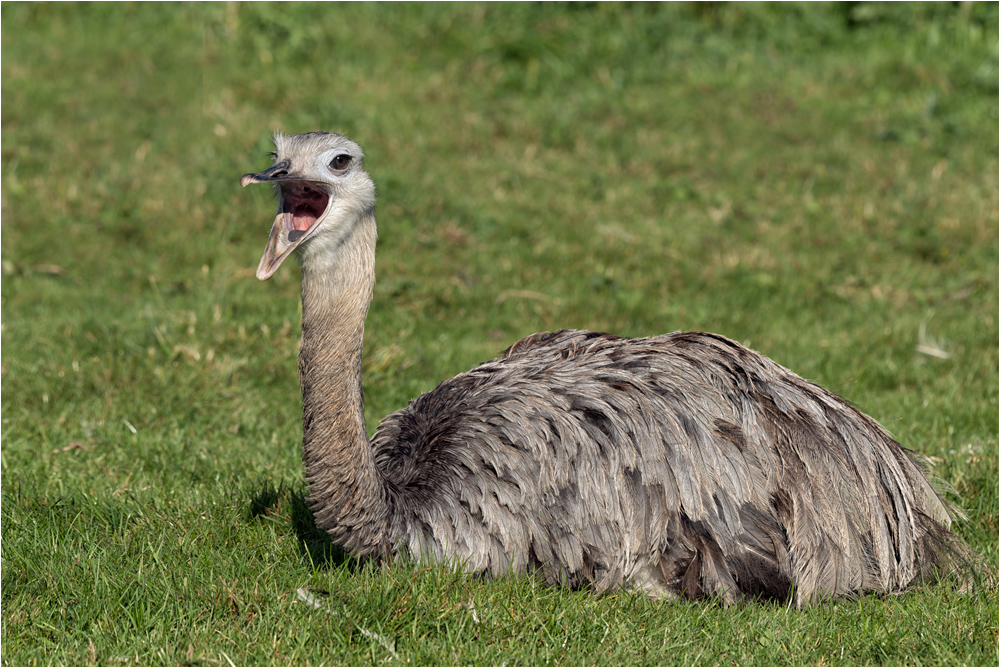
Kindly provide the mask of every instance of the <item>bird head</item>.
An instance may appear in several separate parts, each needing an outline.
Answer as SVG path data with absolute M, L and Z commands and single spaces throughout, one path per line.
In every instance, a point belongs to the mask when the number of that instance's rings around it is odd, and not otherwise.
M 273 275 L 285 258 L 294 251 L 320 253 L 337 247 L 357 222 L 374 208 L 375 198 L 374 184 L 363 168 L 363 151 L 358 144 L 338 134 L 321 132 L 284 136 L 278 133 L 274 137 L 275 151 L 272 155 L 275 164 L 262 172 L 244 174 L 240 182 L 243 187 L 255 183 L 274 183 L 279 198 L 278 211 L 256 274 L 259 280 L 265 280 Z

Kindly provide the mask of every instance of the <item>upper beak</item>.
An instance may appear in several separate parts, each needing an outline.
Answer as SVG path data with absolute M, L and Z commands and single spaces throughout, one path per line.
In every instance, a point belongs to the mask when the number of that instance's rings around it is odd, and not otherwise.
M 289 178 L 290 161 L 284 160 L 261 172 L 244 174 L 241 178 L 240 183 L 242 187 L 255 183 L 271 182 L 287 180 L 296 180 Z
M 265 280 L 272 276 L 284 260 L 308 235 L 326 214 L 332 200 L 328 193 L 313 180 L 289 173 L 290 161 L 284 160 L 261 172 L 244 174 L 240 181 L 242 187 L 255 183 L 274 182 L 294 182 L 280 189 L 279 207 L 263 254 L 256 272 L 258 280 Z

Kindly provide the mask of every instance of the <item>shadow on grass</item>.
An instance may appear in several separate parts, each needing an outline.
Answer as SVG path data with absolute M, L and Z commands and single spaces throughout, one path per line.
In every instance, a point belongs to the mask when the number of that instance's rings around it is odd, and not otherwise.
M 304 491 L 289 489 L 282 483 L 276 487 L 270 480 L 257 485 L 257 489 L 251 490 L 248 512 L 248 518 L 252 520 L 265 519 L 288 525 L 297 537 L 300 553 L 310 561 L 315 567 L 324 569 L 346 565 L 353 571 L 357 568 L 358 562 L 337 545 L 331 541 L 327 533 L 316 526 L 313 514 L 309 508 Z

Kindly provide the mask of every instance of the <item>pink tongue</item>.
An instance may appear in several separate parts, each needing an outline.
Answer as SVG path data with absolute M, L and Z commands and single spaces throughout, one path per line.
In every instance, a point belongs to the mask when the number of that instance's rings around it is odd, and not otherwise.
M 305 212 L 293 211 L 291 217 L 291 228 L 288 232 L 288 240 L 293 243 L 303 236 L 317 220 L 317 217 L 307 210 Z
M 293 214 L 293 225 L 294 229 L 304 231 L 309 229 L 317 220 L 316 216 L 309 213 L 304 215 L 300 214 Z

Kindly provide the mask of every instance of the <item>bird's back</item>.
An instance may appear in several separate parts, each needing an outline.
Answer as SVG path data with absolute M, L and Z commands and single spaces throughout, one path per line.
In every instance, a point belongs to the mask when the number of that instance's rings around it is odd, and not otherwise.
M 950 512 L 909 454 L 874 421 L 835 396 L 760 355 L 716 334 L 677 333 L 646 339 L 628 339 L 592 332 L 568 330 L 534 335 L 516 343 L 502 356 L 445 382 L 382 421 L 373 440 L 377 465 L 387 479 L 395 512 L 395 538 L 414 555 L 462 563 L 469 570 L 501 574 L 539 568 L 549 581 L 606 591 L 623 586 L 655 595 L 787 598 L 793 592 L 798 602 L 865 591 L 898 591 L 962 555 L 962 545 L 948 530 Z

